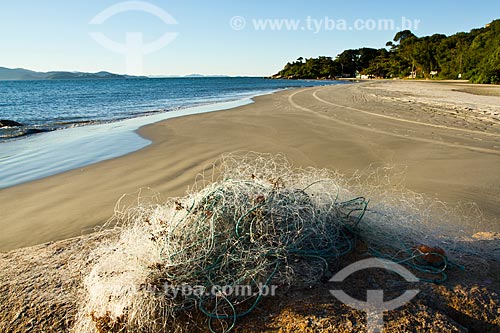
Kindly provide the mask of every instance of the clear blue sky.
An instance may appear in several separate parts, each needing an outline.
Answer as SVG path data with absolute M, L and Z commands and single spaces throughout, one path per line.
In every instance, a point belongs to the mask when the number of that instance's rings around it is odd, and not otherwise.
M 290 0 L 286 1 L 270 0 L 223 0 L 219 1 L 171 0 L 153 0 L 147 1 L 168 13 L 178 22 L 174 25 L 165 23 L 159 18 L 143 11 L 130 11 L 117 14 L 99 25 L 89 24 L 93 17 L 108 7 L 121 2 L 116 0 L 14 0 L 0 2 L 0 66 L 13 68 L 20 67 L 41 71 L 58 70 L 93 72 L 103 70 L 119 73 L 128 72 L 124 54 L 114 53 L 97 43 L 88 33 L 101 32 L 110 39 L 124 44 L 126 33 L 142 32 L 145 43 L 153 42 L 167 32 L 179 33 L 176 38 L 158 51 L 143 56 L 143 73 L 147 75 L 181 75 L 193 73 L 239 75 L 270 75 L 282 68 L 285 63 L 299 57 L 334 56 L 347 48 L 371 47 L 380 48 L 396 34 L 396 29 L 363 29 L 361 25 L 377 23 L 380 19 L 394 19 L 395 28 L 400 27 L 402 17 L 413 20 L 419 20 L 418 29 L 411 29 L 418 36 L 440 33 L 447 35 L 483 26 L 494 19 L 500 18 L 500 0 L 468 1 L 460 0 L 384 1 L 362 0 L 352 1 L 314 0 Z M 253 23 L 259 20 L 276 19 L 301 20 L 296 29 L 258 30 Z M 246 25 L 240 30 L 234 30 L 229 22 L 235 15 L 245 19 Z M 325 24 L 325 18 L 336 21 L 337 27 Z M 237 28 L 242 28 L 240 18 L 233 21 Z M 362 20 L 357 27 L 353 28 L 355 20 Z

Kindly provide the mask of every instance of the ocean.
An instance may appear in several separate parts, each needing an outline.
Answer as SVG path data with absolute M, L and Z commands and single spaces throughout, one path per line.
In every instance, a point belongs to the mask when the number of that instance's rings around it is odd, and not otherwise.
M 134 133 L 141 126 L 169 118 L 230 108 L 251 103 L 251 97 L 288 88 L 314 86 L 340 83 L 336 81 L 278 80 L 244 77 L 238 78 L 218 77 L 210 78 L 189 78 L 121 79 L 89 80 L 0 81 L 0 119 L 18 122 L 24 126 L 0 128 L 0 189 L 123 155 L 147 146 L 150 142 Z

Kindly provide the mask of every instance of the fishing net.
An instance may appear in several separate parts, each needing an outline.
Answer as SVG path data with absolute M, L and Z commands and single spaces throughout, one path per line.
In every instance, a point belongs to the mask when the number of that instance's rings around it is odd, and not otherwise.
M 243 156 L 226 155 L 206 174 L 202 174 L 185 197 L 163 200 L 159 196 L 142 194 L 133 196 L 135 202 L 128 204 L 125 196 L 117 205 L 115 215 L 108 223 L 120 233 L 118 240 L 104 243 L 92 253 L 93 269 L 85 278 L 81 304 L 74 332 L 154 332 L 183 330 L 186 313 L 202 313 L 211 331 L 230 331 L 238 318 L 251 312 L 265 295 L 276 288 L 299 284 L 313 285 L 326 273 L 329 264 L 351 251 L 359 240 L 365 243 L 371 254 L 411 265 L 425 273 L 442 275 L 448 264 L 448 256 L 430 251 L 443 261 L 431 264 L 422 259 L 425 255 L 417 251 L 416 245 L 422 243 L 431 246 L 453 246 L 449 236 L 443 240 L 434 220 L 430 219 L 432 209 L 422 210 L 423 198 L 415 194 L 409 196 L 397 186 L 387 183 L 396 177 L 388 171 L 364 172 L 348 179 L 330 170 L 310 168 L 295 168 L 281 155 L 249 153 Z

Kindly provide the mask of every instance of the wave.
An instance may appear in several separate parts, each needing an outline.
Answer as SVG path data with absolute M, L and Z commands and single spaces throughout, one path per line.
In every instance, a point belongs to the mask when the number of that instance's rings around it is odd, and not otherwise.
M 48 128 L 36 128 L 30 127 L 32 128 L 20 127 L 3 127 L 5 128 L 0 128 L 0 142 L 8 140 L 36 134 L 44 133 L 49 132 L 54 130 L 56 129 Z
M 83 117 L 76 117 L 68 119 L 55 119 L 51 122 L 43 124 L 37 124 L 18 126 L 6 126 L 0 128 L 0 143 L 6 141 L 13 140 L 33 135 L 71 128 L 75 128 L 85 126 L 104 124 L 112 123 L 130 119 L 142 117 L 182 109 L 181 107 L 177 108 L 165 109 L 160 109 L 137 112 L 122 115 L 121 117 L 115 117 L 111 119 L 86 119 Z
M 28 124 L 21 126 L 12 127 L 6 126 L 0 128 L 0 143 L 42 133 L 50 132 L 58 130 L 73 128 L 85 126 L 113 123 L 130 119 L 139 118 L 167 112 L 182 110 L 187 108 L 212 104 L 218 102 L 237 99 L 235 98 L 225 98 L 221 96 L 223 98 L 205 99 L 196 100 L 188 103 L 167 108 L 162 108 L 146 110 L 134 111 L 122 114 L 118 117 L 103 119 L 89 119 L 82 116 L 77 116 L 69 118 L 60 118 L 52 119 L 51 122 L 39 124 Z

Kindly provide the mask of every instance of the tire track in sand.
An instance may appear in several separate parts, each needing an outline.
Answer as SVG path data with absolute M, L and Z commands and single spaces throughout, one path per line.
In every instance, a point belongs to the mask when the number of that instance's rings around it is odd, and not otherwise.
M 330 120 L 342 125 L 348 126 L 362 130 L 380 134 L 387 135 L 404 139 L 409 140 L 440 145 L 455 148 L 460 148 L 482 153 L 500 155 L 500 151 L 491 149 L 472 146 L 452 143 L 435 140 L 404 135 L 368 127 L 358 125 L 325 115 L 306 107 L 297 104 L 293 99 L 296 94 L 306 92 L 310 92 L 311 90 L 299 90 L 294 92 L 288 96 L 288 102 L 294 107 L 301 110 L 312 113 L 322 118 Z M 339 105 L 325 101 L 327 104 L 341 108 L 349 109 L 369 113 L 369 112 L 346 106 Z M 315 95 L 317 91 L 322 90 L 317 88 L 312 94 L 315 99 L 322 103 Z M 427 123 L 421 123 L 407 120 L 407 121 L 421 125 L 425 125 Z M 393 118 L 393 117 L 383 115 L 383 116 Z M 400 119 L 396 118 L 394 119 L 398 120 Z M 441 126 L 440 124 L 435 126 Z M 450 129 L 445 126 L 445 128 Z M 479 133 L 474 131 L 472 132 Z
M 353 107 L 345 106 L 327 101 L 317 96 L 317 92 L 320 90 L 315 90 L 312 95 L 315 99 L 323 103 L 338 107 L 347 109 L 375 116 L 393 120 L 425 126 L 443 129 L 452 130 L 473 134 L 497 137 L 500 137 L 500 134 L 494 133 L 490 133 L 460 128 L 428 123 L 411 120 L 390 116 L 372 112 L 359 109 Z

